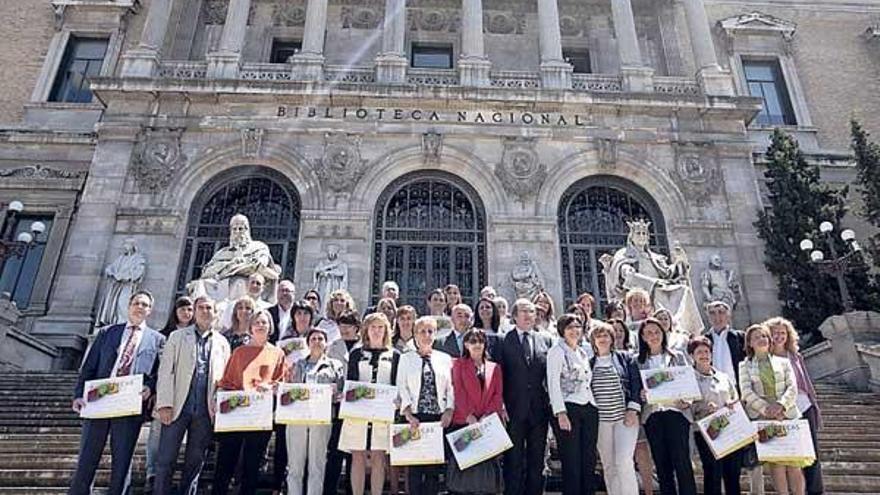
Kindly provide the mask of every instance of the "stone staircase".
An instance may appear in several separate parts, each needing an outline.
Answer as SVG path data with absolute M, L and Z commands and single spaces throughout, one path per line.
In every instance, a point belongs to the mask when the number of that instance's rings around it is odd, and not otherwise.
M 13 372 L 0 375 L 0 494 L 64 494 L 76 464 L 81 423 L 69 408 L 75 375 L 69 372 L 48 373 Z M 818 390 L 825 418 L 825 427 L 821 433 L 821 452 L 828 494 L 880 493 L 880 398 L 877 394 L 854 392 L 830 385 L 819 385 Z M 144 482 L 144 447 L 140 444 L 134 458 L 133 485 L 137 494 Z M 97 475 L 97 487 L 105 486 L 109 476 L 109 454 L 106 454 Z M 773 490 L 767 478 L 767 490 Z M 205 479 L 210 481 L 210 468 Z M 744 488 L 749 487 L 744 477 Z

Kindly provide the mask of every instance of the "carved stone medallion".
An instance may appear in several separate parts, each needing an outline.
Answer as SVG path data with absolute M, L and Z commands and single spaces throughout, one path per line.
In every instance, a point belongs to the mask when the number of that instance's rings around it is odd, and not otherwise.
M 682 189 L 689 201 L 699 206 L 704 206 L 710 203 L 712 197 L 723 188 L 723 178 L 721 172 L 712 160 L 695 150 L 686 150 L 678 154 L 675 170 L 671 173 L 671 177 Z
M 228 0 L 208 0 L 203 5 L 202 15 L 206 25 L 221 25 L 225 24 L 225 19 L 227 14 L 228 4 Z
M 547 176 L 546 166 L 540 163 L 534 140 L 519 138 L 505 140 L 501 163 L 496 166 L 495 172 L 507 192 L 513 195 L 522 201 L 537 193 Z
M 184 129 L 148 129 L 142 132 L 134 151 L 133 164 L 133 175 L 138 188 L 142 192 L 155 194 L 165 190 L 178 170 L 182 168 L 186 160 L 181 148 L 181 137 Z
M 346 5 L 341 7 L 340 19 L 343 28 L 366 29 L 377 29 L 384 19 L 384 9 L 380 9 L 368 6 L 358 6 Z
M 295 2 L 281 2 L 273 5 L 272 20 L 273 25 L 277 27 L 299 27 L 305 25 L 306 11 L 305 6 Z
M 351 192 L 364 172 L 365 160 L 361 159 L 360 148 L 360 140 L 357 136 L 341 133 L 327 133 L 325 137 L 324 155 L 320 161 L 316 172 L 323 183 L 331 190 L 335 192 Z
M 409 29 L 413 31 L 444 32 L 458 32 L 461 21 L 461 14 L 459 10 L 447 9 L 426 9 L 414 8 L 408 10 L 408 21 Z
M 526 15 L 522 13 L 518 13 L 501 11 L 486 11 L 484 14 L 484 25 L 487 33 L 496 34 L 523 34 L 526 26 Z

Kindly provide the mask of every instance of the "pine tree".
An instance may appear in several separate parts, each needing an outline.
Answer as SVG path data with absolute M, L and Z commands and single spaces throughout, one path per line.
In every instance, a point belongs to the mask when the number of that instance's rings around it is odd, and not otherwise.
M 833 277 L 820 273 L 811 263 L 807 254 L 800 249 L 800 240 L 808 238 L 830 258 L 825 240 L 818 237 L 818 225 L 823 221 L 831 221 L 839 230 L 840 222 L 846 212 L 847 188 L 833 188 L 821 182 L 819 166 L 807 163 L 795 139 L 777 128 L 771 138 L 771 144 L 765 155 L 767 168 L 765 175 L 769 192 L 769 206 L 763 211 L 759 211 L 755 224 L 759 236 L 765 243 L 765 266 L 777 279 L 784 316 L 792 320 L 801 332 L 812 334 L 811 342 L 816 343 L 822 339 L 817 327 L 828 317 L 842 312 L 843 308 L 837 284 Z M 852 271 L 847 277 L 848 285 L 856 308 L 866 308 L 870 302 L 866 270 Z M 834 234 L 836 252 L 844 253 L 848 247 Z
M 880 228 L 880 145 L 869 140 L 869 135 L 854 118 L 851 123 L 852 148 L 855 154 L 859 190 L 863 204 L 859 214 L 875 227 Z M 871 237 L 868 241 L 868 248 L 873 255 L 874 264 L 880 268 L 880 232 Z

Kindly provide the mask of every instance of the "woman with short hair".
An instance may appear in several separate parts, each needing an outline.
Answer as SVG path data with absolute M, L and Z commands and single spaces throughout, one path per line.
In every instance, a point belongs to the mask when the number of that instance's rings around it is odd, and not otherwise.
M 353 495 L 363 495 L 365 482 L 367 457 L 370 459 L 370 482 L 372 495 L 382 493 L 385 477 L 385 456 L 389 448 L 389 427 L 387 423 L 370 423 L 347 420 L 343 421 L 339 445 L 339 449 L 352 454 L 351 484 Z M 361 345 L 350 352 L 347 373 L 347 380 L 390 385 L 395 385 L 400 354 L 391 344 L 391 330 L 390 323 L 385 315 L 380 313 L 374 313 L 364 317 Z
M 410 305 L 404 305 L 397 309 L 394 327 L 394 334 L 392 340 L 393 345 L 401 354 L 416 349 L 415 343 L 413 339 L 414 335 L 414 324 L 418 317 L 416 309 Z
M 739 384 L 746 413 L 752 420 L 788 420 L 800 418 L 800 413 L 797 406 L 797 386 L 796 379 L 789 360 L 771 353 L 772 338 L 770 329 L 765 324 L 757 324 L 749 327 L 745 333 L 745 345 L 746 357 L 739 365 Z M 800 495 L 805 494 L 805 483 L 801 469 L 806 466 L 795 463 L 765 463 L 771 470 L 774 486 L 777 493 Z

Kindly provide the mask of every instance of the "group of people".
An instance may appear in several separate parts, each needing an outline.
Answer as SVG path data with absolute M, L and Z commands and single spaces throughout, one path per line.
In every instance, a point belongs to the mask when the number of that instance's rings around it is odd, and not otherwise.
M 143 373 L 144 416 L 84 420 L 79 461 L 69 493 L 88 494 L 109 433 L 112 462 L 109 494 L 126 494 L 135 445 L 144 420 L 152 420 L 147 448 L 147 482 L 155 495 L 172 493 L 172 473 L 186 437 L 179 493 L 198 494 L 200 475 L 211 451 L 217 451 L 212 493 L 225 494 L 236 483 L 240 494 L 254 494 L 274 434 L 273 492 L 310 495 L 364 492 L 368 480 L 371 494 L 383 493 L 388 472 L 392 493 L 438 494 L 442 475 L 448 493 L 535 495 L 544 491 L 549 438 L 555 444 L 561 464 L 562 492 L 567 495 L 591 494 L 600 489 L 595 467 L 600 458 L 606 493 L 616 495 L 652 494 L 655 470 L 662 495 L 697 493 L 690 448 L 695 444 L 704 475 L 703 494 L 739 494 L 742 469 L 752 472 L 752 492 L 763 493 L 762 468 L 749 446 L 717 460 L 693 423 L 739 401 L 751 419 L 808 419 L 815 448 L 821 418 L 815 392 L 797 346 L 798 336 L 790 321 L 775 317 L 741 331 L 731 328 L 731 307 L 721 300 L 706 305 L 709 330 L 703 334 L 677 326 L 673 313 L 653 306 L 649 292 L 631 289 L 623 301 L 610 301 L 603 310 L 606 320 L 593 319 L 595 299 L 585 292 L 561 315 L 546 292 L 509 304 L 486 286 L 473 308 L 463 302 L 460 289 L 453 285 L 431 291 L 426 298 L 427 315 L 420 315 L 412 305 L 398 305 L 399 287 L 387 281 L 376 304 L 361 315 L 347 290 L 334 290 L 322 307 L 319 293 L 311 289 L 298 301 L 292 280 L 278 283 L 277 304 L 268 306 L 258 299 L 263 289 L 258 275 L 250 280 L 249 294 L 224 309 L 208 297 L 179 297 L 167 325 L 159 332 L 145 325 L 154 301 L 147 291 L 136 292 L 129 300 L 127 323 L 101 329 L 83 362 L 72 408 L 81 410 L 86 380 Z M 446 464 L 387 469 L 390 446 L 389 425 L 338 418 L 338 405 L 345 380 L 394 385 L 398 391 L 398 421 L 416 428 L 422 422 L 439 422 L 448 433 L 496 414 L 502 419 L 513 446 L 503 454 L 462 471 L 447 448 Z M 276 425 L 272 431 L 212 432 L 216 390 L 274 390 L 280 382 L 334 384 L 336 392 L 331 425 Z M 647 403 L 640 371 L 692 365 L 703 398 L 662 405 Z M 823 493 L 819 460 L 809 466 L 769 464 L 775 489 L 780 494 Z M 288 354 L 276 343 L 292 338 L 305 338 L 308 354 Z M 344 468 L 350 484 L 342 486 Z

